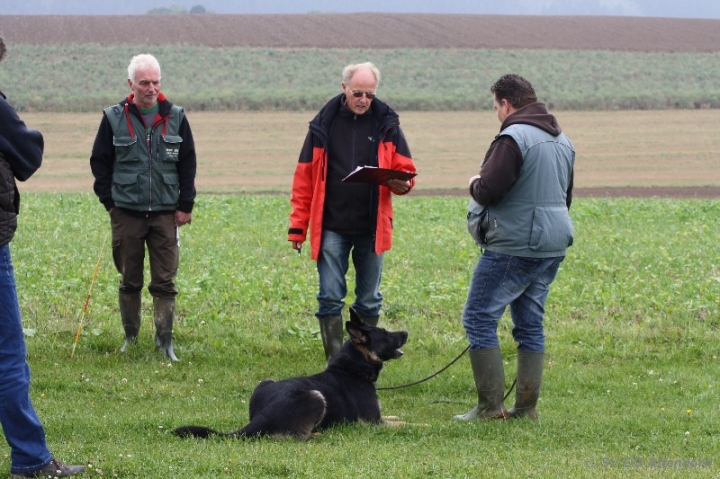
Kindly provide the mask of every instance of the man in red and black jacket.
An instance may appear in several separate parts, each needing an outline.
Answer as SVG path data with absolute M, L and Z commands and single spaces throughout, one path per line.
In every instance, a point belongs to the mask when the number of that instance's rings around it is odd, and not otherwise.
M 310 233 L 311 258 L 316 260 L 319 275 L 318 316 L 326 356 L 329 360 L 341 347 L 343 336 L 342 310 L 347 290 L 345 277 L 351 252 L 356 275 L 356 298 L 352 307 L 366 323 L 377 325 L 382 299 L 379 287 L 381 278 L 383 253 L 392 247 L 392 194 L 405 195 L 414 187 L 415 180 L 392 179 L 383 184 L 342 182 L 343 178 L 362 165 L 415 173 L 416 169 L 396 112 L 375 97 L 380 77 L 379 70 L 370 62 L 348 65 L 343 71 L 342 92 L 328 102 L 311 122 L 294 175 L 291 202 L 292 208 L 288 238 L 293 248 L 299 251 Z

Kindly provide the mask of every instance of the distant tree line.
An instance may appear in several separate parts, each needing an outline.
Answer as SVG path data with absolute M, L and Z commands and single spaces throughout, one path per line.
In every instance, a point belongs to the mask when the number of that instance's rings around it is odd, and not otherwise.
M 182 4 L 174 4 L 168 7 L 161 7 L 155 8 L 148 10 L 147 14 L 183 14 L 188 13 L 195 14 L 208 13 L 204 6 L 200 5 L 192 6 L 189 10 Z

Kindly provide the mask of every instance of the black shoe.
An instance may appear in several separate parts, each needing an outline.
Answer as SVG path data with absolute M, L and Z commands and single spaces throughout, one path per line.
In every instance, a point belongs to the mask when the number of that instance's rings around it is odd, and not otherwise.
M 68 465 L 54 459 L 42 468 L 34 471 L 19 473 L 11 473 L 10 479 L 31 478 L 55 478 L 72 476 L 83 473 L 86 469 L 82 466 Z

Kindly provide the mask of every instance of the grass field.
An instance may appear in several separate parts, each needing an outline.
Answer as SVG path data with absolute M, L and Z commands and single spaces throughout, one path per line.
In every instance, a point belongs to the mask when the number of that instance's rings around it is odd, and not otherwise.
M 124 355 L 118 352 L 123 337 L 116 307 L 117 278 L 108 249 L 100 249 L 108 230 L 107 217 L 90 193 L 24 194 L 20 226 L 12 247 L 33 375 L 32 398 L 47 429 L 49 445 L 60 459 L 90 464 L 89 477 L 146 478 L 250 477 L 255 478 L 377 477 L 616 478 L 710 478 L 719 475 L 718 345 L 720 338 L 720 267 L 715 252 L 720 211 L 719 200 L 679 200 L 577 199 L 571 212 L 578 237 L 562 267 L 547 304 L 548 352 L 538 421 L 454 423 L 451 416 L 468 411 L 476 399 L 467 358 L 423 385 L 379 393 L 384 411 L 412 424 L 397 429 L 359 425 L 335 428 L 307 442 L 271 441 L 179 440 L 167 431 L 183 424 L 204 424 L 228 431 L 245 424 L 249 394 L 260 379 L 314 373 L 324 366 L 315 318 L 316 271 L 307 254 L 293 254 L 286 241 L 288 195 L 204 195 L 191 226 L 182 228 L 176 351 L 182 362 L 170 365 L 154 348 L 147 292 L 139 344 Z M 460 318 L 471 272 L 479 253 L 464 228 L 465 197 L 419 196 L 396 199 L 395 246 L 386 258 L 382 290 L 385 296 L 382 324 L 410 331 L 405 357 L 386 366 L 378 386 L 394 386 L 423 378 L 449 362 L 466 346 Z M 515 350 L 507 317 L 499 329 L 509 385 L 514 376 Z M 74 357 L 69 358 L 96 263 L 99 270 Z M 8 453 L 0 454 L 0 470 L 8 470 Z
M 362 61 L 372 61 L 381 69 L 382 77 L 378 91 L 381 98 L 403 111 L 490 110 L 489 86 L 505 73 L 518 73 L 529 79 L 542 99 L 554 109 L 574 110 L 659 109 L 719 108 L 720 104 L 720 62 L 719 53 L 598 51 L 509 49 L 285 48 L 216 48 L 198 45 L 101 45 L 89 43 L 64 45 L 12 45 L 0 71 L 0 84 L 15 106 L 24 111 L 96 111 L 118 100 L 127 92 L 126 69 L 131 56 L 145 51 L 155 53 L 163 68 L 163 89 L 173 101 L 194 111 L 252 110 L 259 111 L 315 110 L 320 108 L 339 87 L 343 65 Z
M 22 118 L 46 135 L 46 159 L 39 173 L 21 186 L 23 196 L 19 230 L 12 246 L 33 378 L 31 395 L 47 430 L 49 444 L 60 459 L 89 464 L 91 477 L 146 478 L 177 476 L 187 478 L 228 477 L 276 478 L 355 477 L 530 477 L 535 478 L 716 477 L 718 473 L 717 345 L 720 340 L 720 267 L 715 254 L 720 200 L 577 198 L 571 211 L 577 234 L 547 305 L 548 356 L 538 422 L 456 424 L 450 418 L 471 408 L 476 397 L 466 357 L 429 383 L 379 394 L 385 412 L 412 423 L 399 429 L 360 425 L 339 427 L 305 443 L 286 441 L 182 441 L 167 434 L 168 429 L 193 422 L 231 431 L 246 423 L 248 397 L 259 379 L 314 373 L 324 366 L 315 318 L 316 270 L 309 257 L 292 253 L 286 241 L 289 184 L 311 112 L 257 113 L 189 113 L 199 152 L 199 194 L 192 226 L 182 228 L 176 351 L 182 362 L 172 365 L 153 348 L 150 299 L 146 296 L 139 346 L 122 355 L 118 350 L 122 342 L 116 295 L 117 276 L 109 256 L 107 216 L 92 193 L 88 159 L 100 114 L 27 113 Z M 472 268 L 479 253 L 464 228 L 465 197 L 411 196 L 396 199 L 395 244 L 385 262 L 383 324 L 410 332 L 405 358 L 387 365 L 378 385 L 393 386 L 423 378 L 450 362 L 466 345 L 460 318 Z M 578 148 L 576 186 L 720 186 L 718 110 L 647 111 L 558 113 L 558 118 Z M 491 112 L 400 113 L 419 171 L 418 190 L 463 189 L 499 126 Z M 508 387 L 514 375 L 515 355 L 509 318 L 504 318 L 500 330 Z M 74 358 L 69 358 L 81 316 L 84 322 Z M 0 470 L 10 467 L 7 453 L 0 455 Z M 86 315 L 81 310 L 90 290 L 91 298 Z M 94 266 L 99 265 L 96 283 L 91 283 Z
M 559 122 L 574 143 L 577 151 L 575 187 L 622 186 L 720 186 L 720 140 L 715 127 L 720 123 L 720 109 L 706 110 L 619 111 L 603 112 L 556 112 Z M 198 154 L 197 188 L 201 193 L 274 191 L 289 192 L 297 157 L 313 112 L 196 112 L 187 114 L 195 135 Z M 499 124 L 493 112 L 401 112 L 401 122 L 419 171 L 417 190 L 444 189 L 464 189 L 470 176 L 476 173 L 489 143 L 499 130 Z M 99 112 L 94 114 L 48 113 L 25 113 L 23 118 L 30 127 L 38 129 L 45 134 L 46 153 L 43 166 L 31 180 L 19 186 L 24 192 L 92 192 L 92 179 L 88 161 L 101 116 Z

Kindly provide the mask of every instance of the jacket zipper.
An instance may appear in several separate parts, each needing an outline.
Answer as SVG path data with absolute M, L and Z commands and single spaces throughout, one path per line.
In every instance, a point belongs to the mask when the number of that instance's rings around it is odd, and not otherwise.
M 147 147 L 149 162 L 148 166 L 149 170 L 149 199 L 148 212 L 152 211 L 153 195 L 152 191 L 153 183 L 152 167 L 153 163 L 152 135 L 152 127 L 147 134 Z

